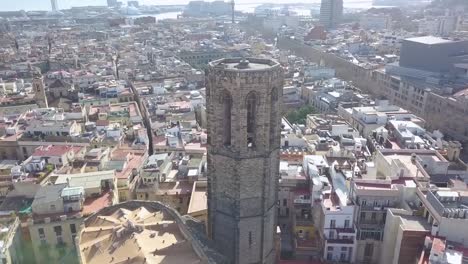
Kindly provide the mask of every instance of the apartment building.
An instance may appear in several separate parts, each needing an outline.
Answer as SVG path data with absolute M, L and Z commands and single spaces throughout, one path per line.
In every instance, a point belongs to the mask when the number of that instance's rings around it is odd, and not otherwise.
M 326 191 L 322 192 L 322 199 L 320 203 L 320 229 L 319 233 L 321 238 L 323 258 L 328 261 L 337 261 L 341 263 L 354 263 L 356 259 L 357 244 L 355 222 L 355 213 L 356 209 L 352 201 L 349 196 L 350 193 L 348 188 L 349 184 L 349 180 L 340 170 L 337 163 L 333 163 L 330 169 L 331 188 Z
M 114 171 L 97 172 L 73 174 L 57 174 L 50 177 L 50 184 L 41 186 L 35 195 L 31 207 L 31 214 L 27 221 L 27 225 L 37 263 L 45 263 L 66 261 L 70 256 L 76 256 L 75 245 L 75 239 L 79 232 L 83 219 L 100 209 L 118 202 L 118 191 L 116 191 L 116 180 Z
M 61 146 L 49 145 L 47 146 L 40 146 L 32 153 L 31 158 L 33 160 L 45 160 L 45 164 L 50 164 L 54 166 L 59 168 L 67 165 L 73 162 L 75 158 L 80 158 L 84 156 L 86 149 L 85 147 L 75 146 L 77 147 L 71 146 Z
M 390 15 L 384 14 L 376 14 L 368 13 L 366 14 L 362 14 L 359 23 L 360 27 L 367 30 L 372 30 L 383 31 L 388 30 L 390 29 L 392 25 L 391 24 L 392 20 Z
M 141 179 L 136 188 L 136 195 L 139 200 L 154 200 L 162 202 L 171 206 L 179 212 L 183 214 L 191 213 L 204 218 L 203 206 L 202 193 L 204 189 L 203 182 L 207 178 L 204 176 L 206 164 L 206 156 L 203 154 L 189 154 L 184 156 L 182 152 L 176 155 L 175 151 L 170 153 L 162 153 L 153 155 L 147 158 L 142 168 L 140 175 Z M 198 193 L 193 193 L 194 189 Z M 198 183 L 198 187 L 194 186 Z
M 426 237 L 431 235 L 431 226 L 424 218 L 410 210 L 392 208 L 387 210 L 386 222 L 383 243 L 383 247 L 384 249 L 380 257 L 379 263 L 385 264 L 390 263 L 417 263 L 423 250 Z
M 82 188 L 67 188 L 65 183 L 58 185 L 51 185 L 41 187 L 36 194 L 32 206 L 33 217 L 28 220 L 28 228 L 36 258 L 37 263 L 50 263 L 51 261 L 58 262 L 66 255 L 73 251 L 76 235 L 77 235 L 82 221 L 81 210 L 83 210 L 84 194 Z
M 21 223 L 18 217 L 4 216 L 0 217 L 0 226 L 2 229 L 0 240 L 2 242 L 0 246 L 0 259 L 3 263 L 8 264 L 25 263 L 31 259 L 23 253 L 25 247 L 22 237 Z
M 339 107 L 338 114 L 345 118 L 363 137 L 368 137 L 372 131 L 387 124 L 389 120 L 411 121 L 420 126 L 424 126 L 425 122 L 424 120 L 413 114 L 409 111 L 394 105 L 390 105 L 388 100 L 381 100 L 376 102 L 376 106 L 356 107 L 349 108 Z
M 320 256 L 317 229 L 313 214 L 311 191 L 311 177 L 304 171 L 301 163 L 291 162 L 284 160 L 280 160 L 280 179 L 278 197 L 278 225 L 281 230 L 281 255 L 285 257 L 289 257 L 293 256 L 305 258 L 315 257 L 316 258 Z
M 105 170 L 115 170 L 116 173 L 118 196 L 120 202 L 131 200 L 136 197 L 136 189 L 140 180 L 140 173 L 148 156 L 148 154 L 146 150 L 135 149 L 122 146 L 121 147 L 117 147 L 111 152 L 109 160 L 104 167 Z

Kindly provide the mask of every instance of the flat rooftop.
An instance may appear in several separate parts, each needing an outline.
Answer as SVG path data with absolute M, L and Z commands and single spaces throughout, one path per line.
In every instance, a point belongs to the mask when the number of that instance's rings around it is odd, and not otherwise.
M 207 210 L 207 189 L 206 182 L 195 182 L 193 189 L 192 194 L 190 201 L 188 210 L 188 214 L 202 211 Z
M 431 45 L 449 43 L 454 42 L 451 40 L 445 39 L 433 36 L 424 36 L 422 37 L 417 37 L 405 39 L 407 41 L 415 42 L 423 44 Z
M 163 182 L 159 184 L 159 187 L 155 192 L 156 195 L 185 195 L 191 193 L 194 184 L 187 181 L 175 181 L 173 182 Z
M 389 164 L 393 161 L 394 161 L 398 164 L 400 164 L 407 168 L 411 175 L 406 175 L 409 176 L 416 177 L 418 169 L 415 162 L 412 161 L 412 152 L 404 150 L 399 151 L 395 150 L 396 151 L 387 150 L 389 151 L 382 152 L 382 153 Z M 426 152 L 428 153 L 419 152 L 415 151 L 415 152 L 418 157 L 425 158 L 433 159 L 436 162 L 445 161 L 439 157 L 435 152 Z
M 427 222 L 423 217 L 417 216 L 407 215 L 395 213 L 396 216 L 400 216 L 402 221 L 401 227 L 405 230 L 417 231 L 424 232 L 429 232 L 431 229 L 431 225 L 427 223 Z

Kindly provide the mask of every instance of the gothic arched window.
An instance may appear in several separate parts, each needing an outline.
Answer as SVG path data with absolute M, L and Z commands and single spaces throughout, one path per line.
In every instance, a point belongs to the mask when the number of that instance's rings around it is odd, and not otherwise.
M 277 117 L 278 113 L 277 104 L 276 104 L 278 100 L 278 90 L 275 86 L 271 91 L 271 105 L 270 110 L 271 108 L 270 117 L 270 145 L 273 145 L 275 141 L 277 136 L 276 134 L 277 128 L 276 129 L 277 123 Z
M 225 90 L 223 93 L 222 97 L 223 113 L 223 144 L 227 146 L 231 145 L 231 118 L 232 100 L 231 93 L 230 95 L 229 91 Z
M 276 103 L 276 102 L 278 99 L 278 90 L 275 86 L 273 89 L 272 87 L 271 94 L 271 100 L 272 104 Z
M 252 92 L 247 95 L 246 99 L 247 119 L 247 141 L 248 147 L 254 147 L 255 145 L 256 122 L 257 107 L 258 101 L 258 97 L 255 92 Z

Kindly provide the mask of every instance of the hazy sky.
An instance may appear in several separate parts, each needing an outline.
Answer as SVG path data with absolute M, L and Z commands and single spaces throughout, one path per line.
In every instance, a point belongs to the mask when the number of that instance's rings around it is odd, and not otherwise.
M 0 0 L 0 10 L 4 11 L 15 10 L 50 10 L 51 8 L 50 0 Z M 106 0 L 57 0 L 60 9 L 67 9 L 73 6 L 100 5 L 106 5 Z M 288 3 L 296 3 L 300 2 L 311 3 L 317 3 L 321 0 L 234 0 L 239 4 L 253 4 L 269 2 Z M 190 0 L 139 0 L 140 4 L 152 4 L 159 5 L 182 4 L 186 4 Z M 367 3 L 371 4 L 372 0 L 344 0 L 345 8 L 347 4 L 362 4 Z M 125 3 L 128 1 L 126 0 L 118 0 Z

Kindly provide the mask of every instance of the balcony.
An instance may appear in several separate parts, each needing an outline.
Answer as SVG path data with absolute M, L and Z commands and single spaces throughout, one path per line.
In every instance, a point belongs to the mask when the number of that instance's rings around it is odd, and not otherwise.
M 300 217 L 296 216 L 295 221 L 295 226 L 313 226 L 313 220 L 311 216 L 307 217 Z
M 336 230 L 338 234 L 356 234 L 356 230 L 353 228 L 338 228 L 334 229 Z
M 295 208 L 294 218 L 293 220 L 294 226 L 311 226 L 313 225 L 313 221 L 312 210 L 309 208 L 311 207 L 304 206 L 300 206 L 296 205 Z M 304 207 L 302 208 L 297 208 L 299 207 Z
M 361 211 L 386 211 L 387 208 L 391 208 L 395 206 L 389 205 L 384 205 L 386 206 L 380 205 L 361 205 L 360 208 Z
M 367 220 L 360 220 L 358 224 L 358 226 L 366 228 L 364 227 L 372 228 L 370 227 L 377 228 L 383 228 L 383 227 L 385 224 L 385 220 L 371 220 L 365 219 Z
M 316 238 L 309 239 L 305 238 L 301 238 L 297 236 L 296 236 L 294 241 L 296 250 L 300 251 L 301 250 L 310 251 L 319 250 L 319 246 L 320 244 L 318 239 Z
M 295 198 L 294 200 L 294 204 L 302 204 L 311 205 L 311 199 L 309 198 L 310 199 L 299 198 Z
M 354 239 L 350 238 L 335 238 L 331 239 L 325 239 L 327 244 L 348 244 L 346 245 L 354 244 Z

